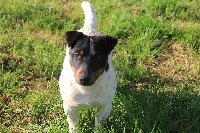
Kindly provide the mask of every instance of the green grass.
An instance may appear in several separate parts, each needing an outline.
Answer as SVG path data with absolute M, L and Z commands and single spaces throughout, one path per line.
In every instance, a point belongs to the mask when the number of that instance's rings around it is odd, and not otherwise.
M 117 74 L 118 82 L 118 86 L 112 112 L 102 132 L 115 133 L 189 133 L 196 133 L 200 132 L 200 62 L 200 6 L 198 0 L 126 0 L 122 1 L 116 0 L 106 0 L 103 2 L 99 0 L 91 0 L 99 18 L 98 30 L 105 34 L 111 35 L 119 39 L 119 43 L 115 49 L 113 57 L 113 63 Z M 71 30 L 76 30 L 82 27 L 84 20 L 84 15 L 80 5 L 81 1 L 76 0 L 72 2 L 52 0 L 1 0 L 0 5 L 0 132 L 4 133 L 15 132 L 68 132 L 68 126 L 64 114 L 58 86 L 58 79 L 61 71 L 66 49 L 65 32 Z M 94 122 L 95 110 L 91 109 L 81 111 L 79 119 L 80 125 L 80 132 L 89 133 L 95 131 Z

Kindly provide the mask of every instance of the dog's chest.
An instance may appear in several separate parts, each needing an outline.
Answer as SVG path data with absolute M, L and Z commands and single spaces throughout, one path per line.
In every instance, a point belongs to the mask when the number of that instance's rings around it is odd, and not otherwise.
M 79 85 L 75 84 L 71 86 L 68 87 L 70 87 L 68 93 L 69 94 L 67 99 L 72 103 L 71 106 L 78 106 L 81 108 L 90 108 L 98 106 L 100 106 L 104 105 L 107 101 L 111 101 L 114 97 L 116 86 L 115 88 L 114 78 L 113 81 L 108 79 L 109 78 L 104 77 L 103 82 L 101 79 L 101 82 L 97 82 L 100 80 L 97 80 L 95 84 L 91 86 L 85 87 L 83 87 Z M 111 82 L 106 82 L 109 81 Z M 101 76 L 100 78 L 102 78 Z

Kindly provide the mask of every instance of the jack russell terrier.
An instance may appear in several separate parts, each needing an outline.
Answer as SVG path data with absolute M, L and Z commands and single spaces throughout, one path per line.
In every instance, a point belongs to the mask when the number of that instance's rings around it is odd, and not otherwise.
M 112 51 L 117 43 L 117 39 L 108 35 L 103 35 L 96 30 L 97 20 L 96 14 L 92 6 L 89 2 L 83 2 L 81 4 L 84 11 L 85 16 L 85 20 L 84 27 L 79 30 L 75 31 L 68 31 L 66 34 L 66 39 L 68 46 L 65 57 L 62 70 L 59 81 L 60 92 L 63 101 L 63 105 L 64 111 L 67 116 L 67 120 L 69 125 L 69 129 L 70 133 L 77 132 L 79 111 L 81 109 L 98 108 L 98 112 L 95 118 L 95 126 L 99 127 L 109 116 L 112 108 L 112 102 L 115 96 L 116 89 L 117 85 L 116 75 L 112 65 Z

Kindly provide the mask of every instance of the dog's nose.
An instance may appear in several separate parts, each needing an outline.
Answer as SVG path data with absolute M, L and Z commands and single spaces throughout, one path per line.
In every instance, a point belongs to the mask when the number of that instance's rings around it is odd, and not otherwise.
M 90 84 L 89 83 L 90 81 L 90 77 L 86 76 L 81 76 L 80 78 L 80 82 L 84 85 Z

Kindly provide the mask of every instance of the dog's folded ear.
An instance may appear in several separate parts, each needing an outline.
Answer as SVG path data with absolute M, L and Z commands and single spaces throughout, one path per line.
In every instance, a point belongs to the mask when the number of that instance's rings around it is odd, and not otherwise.
M 105 35 L 106 36 L 101 36 L 101 40 L 102 38 L 104 42 L 104 44 L 106 48 L 107 53 L 110 54 L 111 51 L 113 50 L 117 43 L 117 39 L 111 36 Z
M 75 47 L 73 45 L 76 40 L 79 36 L 83 35 L 83 33 L 82 32 L 74 31 L 70 31 L 66 32 L 66 40 L 69 48 L 70 46 L 73 47 Z

